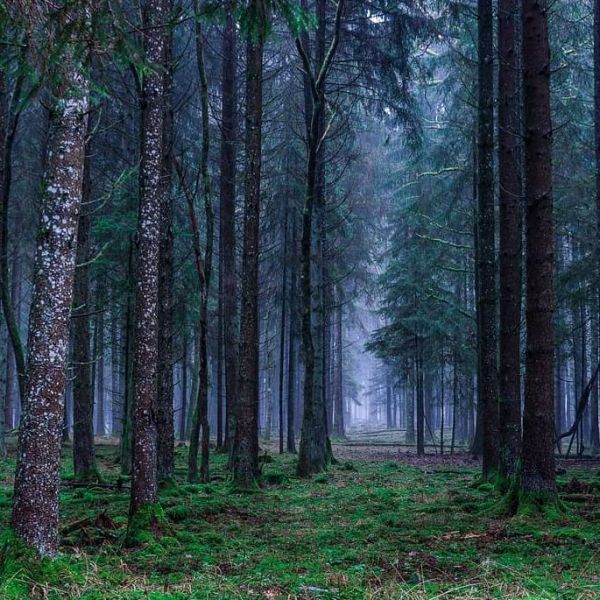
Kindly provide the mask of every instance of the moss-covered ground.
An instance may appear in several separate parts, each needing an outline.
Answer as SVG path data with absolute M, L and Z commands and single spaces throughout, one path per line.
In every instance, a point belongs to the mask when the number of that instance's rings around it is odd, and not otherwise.
M 559 598 L 572 599 L 600 598 L 600 475 L 597 463 L 578 463 L 564 469 L 559 477 L 563 510 L 544 516 L 499 516 L 495 508 L 500 499 L 488 485 L 477 485 L 478 465 L 465 460 L 393 460 L 356 454 L 349 458 L 340 447 L 341 461 L 327 473 L 306 481 L 294 477 L 294 457 L 275 455 L 263 464 L 264 488 L 254 493 L 233 493 L 227 482 L 224 455 L 212 455 L 212 482 L 208 485 L 185 484 L 185 447 L 177 448 L 178 465 L 176 481 L 162 489 L 160 500 L 167 521 L 159 537 L 131 549 L 125 542 L 128 501 L 128 481 L 120 482 L 116 447 L 107 444 L 97 446 L 104 487 L 75 487 L 67 483 L 71 475 L 69 449 L 65 449 L 62 493 L 62 544 L 59 559 L 38 564 L 29 555 L 14 553 L 14 543 L 0 545 L 0 598 L 170 599 L 301 598 L 393 599 L 410 598 Z M 4 541 L 10 542 L 9 525 L 14 455 L 0 463 L 0 527 Z

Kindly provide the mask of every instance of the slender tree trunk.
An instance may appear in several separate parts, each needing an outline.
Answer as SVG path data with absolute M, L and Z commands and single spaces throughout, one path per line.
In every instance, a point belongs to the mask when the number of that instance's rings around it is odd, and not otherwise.
M 168 480 L 174 477 L 174 422 L 173 399 L 174 392 L 173 373 L 173 299 L 174 280 L 173 201 L 171 192 L 172 184 L 172 151 L 174 132 L 173 93 L 173 34 L 170 29 L 164 32 L 164 78 L 162 150 L 160 242 L 159 251 L 159 294 L 158 317 L 159 322 L 158 339 L 158 389 L 157 412 L 158 444 L 157 448 L 158 474 L 159 480 Z M 164 0 L 165 20 L 172 13 L 173 0 Z
M 290 295 L 288 349 L 288 379 L 287 402 L 287 452 L 296 454 L 295 439 L 296 394 L 297 376 L 297 306 L 296 302 L 297 292 L 297 274 L 296 270 L 297 260 L 296 254 L 297 250 L 296 235 L 297 230 L 295 209 L 292 209 L 292 241 L 291 245 L 292 249 L 292 263 L 290 277 Z
M 479 95 L 478 152 L 478 228 L 480 292 L 478 305 L 480 332 L 481 369 L 479 373 L 479 403 L 482 414 L 483 454 L 483 477 L 488 478 L 496 472 L 499 466 L 499 456 L 498 437 L 499 431 L 498 396 L 496 300 L 495 229 L 493 163 L 494 130 L 493 101 L 494 94 L 493 85 L 494 70 L 493 59 L 493 15 L 492 0 L 478 0 Z
M 88 107 L 88 83 L 84 77 L 81 59 L 72 48 L 67 48 L 62 60 L 61 75 L 53 94 L 58 100 L 51 110 L 48 151 L 46 163 L 40 222 L 36 253 L 28 345 L 27 376 L 15 479 L 12 524 L 18 536 L 43 556 L 54 556 L 58 549 L 60 458 L 61 434 L 68 354 L 70 313 L 72 304 L 79 211 L 81 206 L 86 127 Z M 65 12 L 64 18 L 68 22 L 81 15 L 79 9 Z
M 145 0 L 142 7 L 144 48 L 147 60 L 154 68 L 144 73 L 141 92 L 141 138 L 140 201 L 138 223 L 138 249 L 135 306 L 135 347 L 133 371 L 133 461 L 130 512 L 130 537 L 135 537 L 139 524 L 136 520 L 136 515 L 152 514 L 158 501 L 157 453 L 157 417 L 158 327 L 159 261 L 162 194 L 162 149 L 164 130 L 164 77 L 161 67 L 165 58 L 164 19 L 164 0 Z
M 95 350 L 93 358 L 95 366 L 95 376 L 93 379 L 95 391 L 96 405 L 96 435 L 101 436 L 105 436 L 105 367 L 105 332 L 104 321 L 105 300 L 104 277 L 97 284 L 98 306 L 99 312 L 95 320 Z
M 91 151 L 88 132 L 88 143 L 86 143 L 82 195 L 83 204 L 79 217 L 76 260 L 77 266 L 75 271 L 73 304 L 75 311 L 73 322 L 73 353 L 74 371 L 73 394 L 73 459 L 75 480 L 98 479 L 94 442 L 93 413 L 93 398 L 91 368 L 93 359 L 90 346 L 90 317 L 91 309 L 89 283 L 89 273 L 91 221 L 90 216 L 91 186 L 90 157 Z
M 416 374 L 416 366 L 417 362 L 416 357 L 416 348 L 415 351 L 415 357 L 412 366 L 407 362 L 408 382 L 406 398 L 406 435 L 405 440 L 407 444 L 414 444 L 416 439 L 415 428 L 415 413 L 416 383 L 417 379 Z
M 239 390 L 232 465 L 234 482 L 241 487 L 252 487 L 259 474 L 258 459 L 258 409 L 259 363 L 258 285 L 260 237 L 259 233 L 262 138 L 263 57 L 266 28 L 268 20 L 266 3 L 262 0 L 251 0 L 248 11 L 253 25 L 247 35 L 246 100 L 246 158 L 244 236 L 242 275 L 242 301 L 240 339 Z
M 16 414 L 17 404 L 19 400 L 19 389 L 17 375 L 17 369 L 13 347 L 10 337 L 7 336 L 5 398 L 4 410 L 5 420 L 5 428 L 9 430 L 16 426 Z M 20 321 L 20 311 L 22 287 L 22 256 L 17 248 L 13 248 L 14 253 L 11 277 L 11 299 L 17 323 Z
M 227 13 L 222 43 L 222 100 L 221 123 L 220 168 L 220 234 L 223 252 L 222 260 L 223 282 L 222 292 L 223 318 L 223 332 L 225 341 L 225 409 L 226 414 L 225 433 L 225 448 L 231 452 L 233 445 L 238 384 L 238 338 L 236 268 L 236 235 L 235 226 L 237 103 L 236 67 L 237 63 L 237 30 L 231 1 Z
M 192 222 L 196 260 L 200 291 L 199 346 L 199 381 L 198 396 L 191 433 L 188 469 L 188 481 L 195 481 L 198 477 L 197 457 L 200 432 L 202 433 L 201 448 L 200 481 L 205 482 L 209 480 L 209 433 L 208 410 L 209 375 L 208 338 L 208 307 L 212 269 L 214 228 L 214 218 L 211 195 L 211 184 L 209 172 L 210 131 L 209 126 L 209 92 L 205 68 L 203 35 L 199 18 L 196 22 L 195 35 L 197 62 L 200 86 L 202 125 L 201 171 L 204 206 L 206 218 L 206 246 L 203 260 L 200 253 L 200 235 L 198 225 L 195 221 L 194 203 L 189 203 L 189 211 Z M 196 15 L 200 15 L 198 1 L 194 0 L 194 10 Z M 188 192 L 188 200 L 192 198 Z
M 22 401 L 25 397 L 26 375 L 26 359 L 20 332 L 18 318 L 14 309 L 9 280 L 8 257 L 8 248 L 9 210 L 12 179 L 12 155 L 16 132 L 21 112 L 19 106 L 23 79 L 23 75 L 19 75 L 10 96 L 5 72 L 3 70 L 0 74 L 0 292 L 4 317 L 6 321 L 8 332 L 8 338 L 10 342 L 16 367 L 19 390 L 19 396 Z
M 334 432 L 339 437 L 345 437 L 344 406 L 343 381 L 343 315 L 342 296 L 340 292 L 338 299 L 336 322 L 336 341 L 335 348 L 336 352 L 335 363 L 335 406 L 334 419 L 335 425 Z
M 331 457 L 327 428 L 326 407 L 322 379 L 322 354 L 316 353 L 323 350 L 320 335 L 316 332 L 319 339 L 315 340 L 313 313 L 312 255 L 313 251 L 313 211 L 322 209 L 319 202 L 322 182 L 319 177 L 319 165 L 324 132 L 323 119 L 325 108 L 324 86 L 332 61 L 336 54 L 341 27 L 341 19 L 344 2 L 340 0 L 337 6 L 333 37 L 329 49 L 325 53 L 324 46 L 325 24 L 325 10 L 323 0 L 317 2 L 317 16 L 319 23 L 317 34 L 317 74 L 313 72 L 307 49 L 299 38 L 295 42 L 310 84 L 311 102 L 304 108 L 311 117 L 308 135 L 307 175 L 304 207 L 302 215 L 301 272 L 302 322 L 301 328 L 304 369 L 304 406 L 298 468 L 299 476 L 305 476 L 324 470 Z M 321 213 L 317 215 L 318 236 L 317 255 L 322 258 L 323 240 L 323 225 Z M 320 284 L 324 283 L 323 266 L 320 259 Z M 323 316 L 323 299 L 321 295 L 319 304 L 321 320 Z M 322 284 L 318 292 L 322 295 Z
M 515 476 L 520 453 L 521 439 L 520 339 L 521 303 L 521 205 L 522 191 L 520 153 L 520 139 L 521 117 L 520 113 L 519 48 L 520 43 L 518 31 L 519 17 L 519 3 L 515 0 L 500 0 L 498 9 L 499 31 L 499 175 L 500 197 L 500 338 L 499 371 L 500 431 L 500 469 L 503 477 L 511 478 Z
M 188 340 L 185 329 L 183 333 L 182 365 L 181 369 L 182 375 L 181 398 L 181 408 L 179 418 L 179 439 L 183 442 L 186 438 L 186 422 L 188 402 Z
M 423 354 L 422 343 L 418 335 L 415 339 L 415 364 L 416 386 L 416 417 L 417 423 L 416 427 L 417 451 L 417 455 L 421 456 L 425 454 L 425 421 L 424 398 L 424 384 L 423 361 Z
M 527 210 L 526 214 L 527 248 L 527 307 L 526 311 L 527 347 L 521 486 L 524 493 L 556 496 L 554 446 L 554 425 L 553 410 L 554 394 L 553 259 L 554 251 L 552 183 L 552 130 L 550 104 L 550 52 L 548 36 L 548 5 L 546 0 L 523 0 L 523 46 L 525 133 L 525 171 Z
M 122 474 L 131 474 L 132 468 L 133 440 L 133 394 L 134 390 L 133 381 L 134 343 L 135 310 L 134 301 L 134 292 L 132 282 L 134 270 L 133 261 L 133 242 L 131 238 L 129 242 L 128 261 L 127 280 L 129 284 L 127 292 L 127 302 L 125 320 L 124 368 L 125 372 L 124 389 L 123 400 L 124 398 L 120 460 Z
M 598 266 L 598 282 L 600 282 L 600 0 L 594 0 L 594 113 L 595 135 L 595 172 L 596 194 L 596 215 L 597 219 L 596 228 L 596 259 Z M 596 400 L 591 406 L 592 416 L 592 451 L 596 454 L 600 452 L 600 437 L 599 420 L 598 397 L 596 391 Z M 597 322 L 599 329 L 600 327 L 600 290 L 598 293 Z M 598 341 L 600 345 L 600 330 L 596 334 Z
M 217 363 L 216 368 L 217 372 L 216 393 L 217 410 L 216 423 L 217 438 L 216 442 L 218 451 L 222 451 L 225 447 L 225 443 L 223 427 L 224 405 L 224 383 L 223 379 L 224 371 L 224 345 L 223 322 L 223 303 L 224 299 L 223 286 L 223 241 L 220 235 L 219 243 L 220 245 L 219 258 L 218 301 L 217 347 Z
M 280 328 L 279 376 L 279 450 L 282 455 L 284 452 L 284 383 L 285 361 L 285 345 L 286 333 L 287 289 L 288 231 L 288 207 L 286 203 L 284 215 L 283 257 L 282 282 L 281 286 L 282 294 Z

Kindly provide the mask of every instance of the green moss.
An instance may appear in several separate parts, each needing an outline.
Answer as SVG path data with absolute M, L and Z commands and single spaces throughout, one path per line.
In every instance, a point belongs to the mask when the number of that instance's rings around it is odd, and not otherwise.
M 22 599 L 31 597 L 33 588 L 44 590 L 45 598 L 59 598 L 57 594 L 53 592 L 56 588 L 80 584 L 84 581 L 78 564 L 65 557 L 52 558 L 40 558 L 34 549 L 23 543 L 10 529 L 0 535 L 0 598 L 7 599 Z
M 27 561 L 13 560 L 7 573 L 19 573 L 13 580 L 0 575 L 0 598 L 30 598 L 33 578 L 39 578 L 49 598 L 122 599 L 126 600 L 203 598 L 218 600 L 227 598 L 328 597 L 353 600 L 368 598 L 501 597 L 600 597 L 600 565 L 596 557 L 600 541 L 600 515 L 594 502 L 569 502 L 556 514 L 544 510 L 525 514 L 496 509 L 506 498 L 496 489 L 472 487 L 479 467 L 452 466 L 448 473 L 435 472 L 397 462 L 382 463 L 352 458 L 353 469 L 341 465 L 315 478 L 297 479 L 294 456 L 273 454 L 273 462 L 264 466 L 266 482 L 280 482 L 240 494 L 229 485 L 226 455 L 216 454 L 211 457 L 211 485 L 186 485 L 186 453 L 178 451 L 175 484 L 160 489 L 159 531 L 148 527 L 150 514 L 141 515 L 129 526 L 140 529 L 140 538 L 133 547 L 122 549 L 130 495 L 118 489 L 64 487 L 61 491 L 61 515 L 64 530 L 83 519 L 92 524 L 63 538 L 58 573 L 41 573 L 33 568 L 25 575 Z M 114 483 L 119 476 L 116 447 L 99 445 L 97 456 L 105 481 Z M 597 480 L 596 472 L 570 468 L 561 481 L 567 484 L 573 477 L 587 485 Z M 105 513 L 118 527 L 94 529 L 98 514 Z M 0 502 L 0 528 L 9 520 L 11 502 Z M 9 479 L 0 482 L 0 498 L 8 497 L 10 486 Z M 0 461 L 5 473 L 15 465 Z M 17 586 L 17 592 L 7 593 L 8 585 Z M 68 470 L 69 448 L 63 457 Z
M 160 505 L 148 503 L 140 507 L 129 519 L 125 541 L 127 546 L 138 546 L 152 543 L 161 538 L 168 527 L 164 512 Z

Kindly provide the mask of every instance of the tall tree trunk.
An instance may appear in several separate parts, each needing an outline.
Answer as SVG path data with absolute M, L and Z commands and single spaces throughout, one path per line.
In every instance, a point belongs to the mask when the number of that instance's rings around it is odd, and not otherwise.
M 293 207 L 291 220 L 292 236 L 291 248 L 292 249 L 290 281 L 289 324 L 288 347 L 288 378 L 287 401 L 287 452 L 296 454 L 295 438 L 296 396 L 297 374 L 297 317 L 298 309 L 296 300 L 297 296 L 297 238 L 296 213 Z
M 0 292 L 4 317 L 6 321 L 8 332 L 8 338 L 11 345 L 16 369 L 21 402 L 25 397 L 26 375 L 26 358 L 20 333 L 18 317 L 15 312 L 9 279 L 8 256 L 9 245 L 8 240 L 10 195 L 12 180 L 12 155 L 16 132 L 21 112 L 20 106 L 23 75 L 18 76 L 11 95 L 4 69 L 0 74 Z
M 479 378 L 479 402 L 481 413 L 483 452 L 483 477 L 488 478 L 498 470 L 499 464 L 498 434 L 499 432 L 498 397 L 496 299 L 495 229 L 493 163 L 494 130 L 493 99 L 494 94 L 493 85 L 494 72 L 493 55 L 493 15 L 492 0 L 478 0 L 478 60 L 479 82 L 478 131 L 478 229 L 480 290 L 478 307 L 480 330 L 480 350 L 481 354 Z
M 525 398 L 524 412 L 521 487 L 524 494 L 556 495 L 554 448 L 554 425 L 553 410 L 554 394 L 553 259 L 554 251 L 552 181 L 552 129 L 550 105 L 550 52 L 548 36 L 548 5 L 546 0 L 523 0 L 523 46 L 525 133 L 525 172 L 527 208 L 526 216 L 527 246 L 527 307 L 526 311 L 527 345 Z
M 188 402 L 188 338 L 185 329 L 183 333 L 182 350 L 182 363 L 181 370 L 182 374 L 181 397 L 181 406 L 179 418 L 179 439 L 183 442 L 186 438 L 186 422 Z
M 597 282 L 600 282 L 600 0 L 594 0 L 594 113 L 595 135 L 595 173 L 596 195 L 596 215 L 597 219 L 596 228 L 596 259 L 598 267 Z M 596 400 L 592 405 L 592 448 L 594 453 L 600 452 L 600 442 L 599 415 L 597 395 Z M 597 323 L 600 329 L 600 291 L 598 292 Z M 598 344 L 600 344 L 600 331 L 597 332 Z
M 209 93 L 205 67 L 203 34 L 199 18 L 197 17 L 195 31 L 196 54 L 200 86 L 202 129 L 201 173 L 206 225 L 206 244 L 204 258 L 200 253 L 200 235 L 198 225 L 195 221 L 195 213 L 190 193 L 187 194 L 190 218 L 192 222 L 197 269 L 200 291 L 199 344 L 199 383 L 197 403 L 195 408 L 190 443 L 190 449 L 188 465 L 188 481 L 195 481 L 198 477 L 197 457 L 200 432 L 202 432 L 200 476 L 201 481 L 209 482 L 209 432 L 208 409 L 209 373 L 208 342 L 208 309 L 213 257 L 214 219 L 211 195 L 211 184 L 209 172 L 210 133 L 209 126 Z M 194 10 L 196 15 L 200 15 L 198 0 L 194 0 Z
M 520 138 L 521 117 L 520 113 L 519 48 L 519 3 L 515 0 L 500 0 L 498 10 L 499 32 L 499 101 L 498 115 L 499 127 L 500 247 L 500 340 L 499 373 L 500 439 L 500 469 L 502 477 L 513 478 L 516 474 L 521 442 L 520 337 L 521 305 L 521 200 L 522 196 Z
M 222 102 L 221 125 L 220 166 L 220 237 L 222 241 L 222 279 L 223 333 L 225 341 L 225 406 L 226 410 L 225 437 L 226 450 L 231 451 L 233 444 L 238 383 L 238 350 L 236 264 L 236 236 L 235 225 L 236 169 L 237 99 L 236 72 L 237 68 L 237 32 L 234 13 L 230 1 L 223 33 L 222 48 L 223 59 L 222 68 Z
M 335 350 L 336 354 L 335 361 L 335 373 L 334 377 L 335 397 L 334 426 L 334 431 L 337 436 L 343 438 L 345 434 L 344 407 L 343 380 L 343 302 L 341 291 L 338 295 L 338 305 L 336 311 L 336 335 Z
M 132 282 L 134 270 L 133 239 L 129 239 L 127 276 L 128 286 L 127 292 L 125 322 L 125 341 L 123 351 L 124 372 L 123 415 L 120 455 L 121 470 L 123 474 L 131 475 L 132 467 L 133 441 L 133 395 L 134 391 L 133 378 L 133 367 L 135 350 L 134 346 L 135 310 L 135 300 Z
M 5 422 L 5 429 L 13 429 L 16 425 L 16 411 L 19 398 L 19 389 L 17 375 L 17 368 L 13 346 L 9 336 L 7 336 L 5 399 L 4 408 Z M 22 286 L 22 262 L 23 258 L 17 247 L 13 249 L 13 260 L 11 278 L 11 300 L 16 320 L 18 324 L 20 320 L 20 313 Z
M 91 151 L 88 130 L 88 140 L 85 150 L 82 197 L 83 204 L 79 217 L 76 260 L 77 266 L 75 273 L 73 303 L 75 311 L 73 322 L 73 354 L 74 370 L 73 393 L 73 458 L 75 479 L 84 481 L 98 478 L 94 441 L 93 412 L 93 398 L 91 368 L 93 359 L 90 346 L 90 317 L 91 309 L 89 283 L 89 273 L 91 221 L 90 215 L 91 187 Z
M 338 47 L 344 1 L 340 0 L 337 7 L 332 41 L 327 51 L 324 50 L 325 20 L 324 1 L 317 2 L 317 16 L 319 23 L 317 34 L 317 73 L 313 70 L 307 49 L 299 37 L 295 40 L 310 86 L 310 104 L 304 107 L 310 116 L 305 198 L 302 216 L 302 231 L 301 254 L 302 344 L 305 374 L 304 379 L 304 407 L 299 455 L 298 472 L 301 477 L 324 470 L 331 457 L 327 428 L 327 419 L 322 374 L 323 346 L 320 331 L 314 332 L 313 309 L 312 257 L 313 249 L 313 212 L 317 209 L 317 247 L 320 287 L 317 291 L 320 298 L 318 302 L 320 320 L 323 325 L 323 303 L 322 290 L 324 279 L 322 259 L 323 241 L 323 226 L 320 197 L 322 193 L 322 180 L 319 176 L 319 166 L 324 132 L 323 121 L 326 106 L 324 88 L 327 76 Z
M 111 436 L 116 437 L 120 436 L 122 432 L 123 406 L 122 372 L 121 329 L 120 306 L 114 303 L 111 318 L 111 384 L 112 388 L 111 392 Z
M 225 398 L 224 393 L 224 344 L 223 319 L 223 302 L 224 298 L 223 289 L 223 240 L 219 235 L 219 245 L 220 243 L 219 256 L 218 301 L 217 347 L 217 353 L 216 368 L 217 372 L 216 385 L 216 400 L 217 404 L 216 427 L 216 446 L 218 451 L 223 451 L 225 447 L 224 430 L 223 426 L 224 408 L 224 402 Z
M 54 93 L 58 99 L 51 111 L 49 137 L 39 231 L 37 242 L 28 346 L 27 376 L 15 479 L 12 524 L 18 536 L 43 556 L 54 556 L 58 549 L 60 458 L 61 434 L 68 354 L 70 313 L 72 304 L 79 211 L 81 206 L 88 100 L 88 83 L 84 77 L 81 58 L 73 48 L 67 47 Z M 66 10 L 64 19 L 68 23 L 80 18 L 80 9 Z
M 159 262 L 160 260 L 158 317 L 159 321 L 158 343 L 158 397 L 157 412 L 158 444 L 157 455 L 159 480 L 170 480 L 174 474 L 174 422 L 173 399 L 173 293 L 174 284 L 173 265 L 174 260 L 173 239 L 173 201 L 171 192 L 172 182 L 172 149 L 174 132 L 173 97 L 173 72 L 174 68 L 172 55 L 173 37 L 172 30 L 164 32 L 165 42 L 165 57 L 163 109 L 164 113 L 162 148 L 161 207 Z M 170 16 L 173 6 L 172 0 L 164 0 L 165 19 Z
M 138 226 L 138 249 L 135 306 L 135 347 L 133 371 L 133 461 L 130 512 L 130 540 L 134 541 L 142 522 L 142 517 L 152 513 L 158 501 L 157 458 L 157 408 L 159 259 L 162 197 L 162 149 L 164 129 L 164 76 L 161 67 L 165 60 L 164 17 L 164 0 L 144 0 L 142 11 L 144 48 L 147 60 L 154 68 L 144 73 L 141 91 L 141 141 L 140 192 Z M 151 525 L 144 519 L 143 526 Z
M 282 455 L 284 452 L 284 425 L 283 421 L 284 413 L 284 383 L 285 361 L 285 351 L 287 304 L 287 280 L 288 242 L 288 200 L 286 200 L 286 205 L 284 215 L 283 257 L 282 279 L 281 288 L 282 298 L 281 305 L 279 358 L 279 449 Z
M 416 427 L 417 451 L 417 455 L 421 456 L 425 454 L 425 421 L 424 398 L 424 384 L 423 361 L 423 355 L 422 342 L 418 336 L 415 339 L 415 362 L 416 396 L 416 418 L 417 422 Z
M 258 289 L 260 235 L 259 230 L 262 139 L 263 57 L 266 30 L 268 22 L 267 6 L 264 0 L 250 0 L 248 11 L 250 27 L 247 34 L 246 101 L 246 156 L 244 238 L 242 273 L 242 294 L 240 339 L 239 390 L 232 461 L 234 482 L 240 487 L 252 487 L 259 474 L 258 459 L 258 418 L 259 352 Z
M 95 350 L 93 358 L 95 366 L 95 376 L 93 379 L 95 391 L 96 405 L 96 435 L 101 436 L 105 435 L 105 348 L 105 329 L 104 325 L 105 321 L 104 317 L 105 303 L 105 281 L 103 276 L 98 283 L 96 291 L 98 298 L 98 314 L 95 320 L 95 332 L 94 336 L 95 344 Z

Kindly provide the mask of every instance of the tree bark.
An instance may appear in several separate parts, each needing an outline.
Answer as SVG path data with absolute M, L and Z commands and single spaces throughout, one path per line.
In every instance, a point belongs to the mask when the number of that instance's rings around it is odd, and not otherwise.
M 234 437 L 238 376 L 238 344 L 236 262 L 236 242 L 235 219 L 236 191 L 236 145 L 237 123 L 237 86 L 236 82 L 237 58 L 237 32 L 235 18 L 230 3 L 223 32 L 222 49 L 223 58 L 222 69 L 222 102 L 221 125 L 220 166 L 220 237 L 222 241 L 222 277 L 223 335 L 227 342 L 224 347 L 225 371 L 225 445 L 227 450 L 231 451 Z
M 72 302 L 79 212 L 81 206 L 88 100 L 88 83 L 83 74 L 81 59 L 72 48 L 67 48 L 54 92 L 57 100 L 51 111 L 49 137 L 39 231 L 37 242 L 28 346 L 27 373 L 15 482 L 12 524 L 18 536 L 43 556 L 54 556 L 58 549 L 60 451 L 69 339 L 69 325 Z M 78 9 L 66 12 L 65 19 L 69 22 L 82 17 Z
M 500 446 L 500 472 L 503 477 L 511 478 L 515 477 L 520 453 L 521 437 L 520 334 L 521 308 L 521 205 L 522 191 L 520 149 L 520 126 L 521 122 L 520 107 L 519 49 L 520 45 L 518 26 L 519 22 L 519 6 L 517 0 L 500 0 L 498 10 L 499 32 L 499 105 L 498 110 L 499 134 L 500 238 L 500 343 L 499 366 Z
M 244 236 L 242 275 L 242 297 L 240 339 L 239 388 L 232 460 L 234 483 L 240 487 L 253 487 L 259 474 L 258 459 L 258 402 L 259 352 L 258 289 L 260 235 L 259 230 L 262 139 L 263 58 L 265 37 L 268 20 L 266 3 L 262 0 L 251 0 L 249 4 L 249 21 L 251 25 L 247 34 L 246 47 L 247 62 L 246 73 L 246 154 Z
M 172 180 L 172 149 L 174 132 L 173 97 L 173 35 L 170 28 L 163 32 L 165 45 L 164 52 L 164 74 L 162 161 L 160 238 L 159 257 L 160 262 L 158 320 L 159 318 L 158 345 L 158 406 L 157 414 L 158 442 L 157 455 L 159 480 L 170 480 L 174 474 L 174 422 L 173 399 L 173 293 L 174 285 L 173 264 L 174 260 Z M 164 0 L 165 19 L 169 17 L 173 7 L 173 0 Z
M 481 414 L 483 453 L 483 477 L 488 478 L 498 470 L 499 464 L 498 436 L 499 432 L 498 397 L 496 297 L 495 227 L 493 156 L 493 131 L 494 127 L 493 104 L 493 79 L 494 75 L 493 54 L 493 15 L 492 0 L 478 0 L 478 63 L 479 85 L 478 128 L 478 228 L 480 293 L 478 306 L 480 330 L 480 342 L 479 403 Z
M 91 151 L 89 138 L 86 146 L 83 176 L 82 207 L 79 217 L 73 304 L 75 311 L 73 322 L 73 354 L 74 370 L 73 393 L 73 453 L 74 475 L 76 480 L 84 481 L 98 477 L 94 443 L 92 378 L 91 369 L 93 359 L 90 346 L 90 321 L 89 316 L 91 312 L 89 282 L 89 273 L 91 222 L 89 209 L 91 198 Z
M 596 195 L 596 247 L 598 271 L 597 276 L 600 283 L 600 0 L 594 0 L 594 31 L 593 35 L 594 51 L 594 113 L 595 135 L 595 173 Z M 597 395 L 592 407 L 592 448 L 594 453 L 600 452 L 600 442 L 599 415 Z M 600 291 L 598 292 L 597 321 L 598 327 L 600 328 Z M 600 330 L 596 334 L 599 345 L 600 343 Z
M 154 67 L 143 75 L 141 93 L 141 150 L 137 269 L 135 304 L 135 348 L 133 370 L 133 461 L 130 507 L 130 534 L 136 535 L 136 516 L 151 512 L 158 501 L 157 468 L 157 407 L 159 264 L 160 232 L 162 199 L 161 194 L 164 121 L 164 78 L 161 68 L 164 61 L 164 0 L 145 0 L 142 11 L 144 48 L 147 60 Z
M 209 432 L 208 409 L 209 373 L 208 342 L 208 307 L 213 255 L 214 221 L 209 170 L 210 133 L 209 126 L 209 92 L 205 68 L 203 34 L 199 19 L 196 19 L 195 36 L 198 73 L 199 75 L 202 122 L 201 174 L 206 224 L 206 244 L 204 258 L 200 254 L 200 235 L 190 194 L 187 194 L 190 217 L 192 221 L 196 262 L 200 291 L 199 348 L 199 386 L 190 441 L 190 449 L 188 465 L 188 481 L 195 481 L 198 477 L 197 457 L 200 432 L 202 434 L 200 476 L 201 482 L 209 482 Z M 199 15 L 198 1 L 194 0 L 194 14 Z
M 338 302 L 336 318 L 335 365 L 334 385 L 335 391 L 334 431 L 335 435 L 341 438 L 345 436 L 344 404 L 343 385 L 343 317 L 342 294 L 338 293 Z
M 296 454 L 295 437 L 295 418 L 296 412 L 295 408 L 296 398 L 297 372 L 297 315 L 298 309 L 296 301 L 297 295 L 297 230 L 295 209 L 292 209 L 291 223 L 292 233 L 292 240 L 291 245 L 292 251 L 290 281 L 289 324 L 288 345 L 288 378 L 287 401 L 287 452 Z
M 527 283 L 527 307 L 526 311 L 527 343 L 525 400 L 524 412 L 521 487 L 526 494 L 556 495 L 554 447 L 554 424 L 553 411 L 554 393 L 553 260 L 554 252 L 552 180 L 552 129 L 550 105 L 550 52 L 548 36 L 548 5 L 546 0 L 523 0 L 523 50 L 525 129 L 526 232 L 527 246 L 526 261 Z

